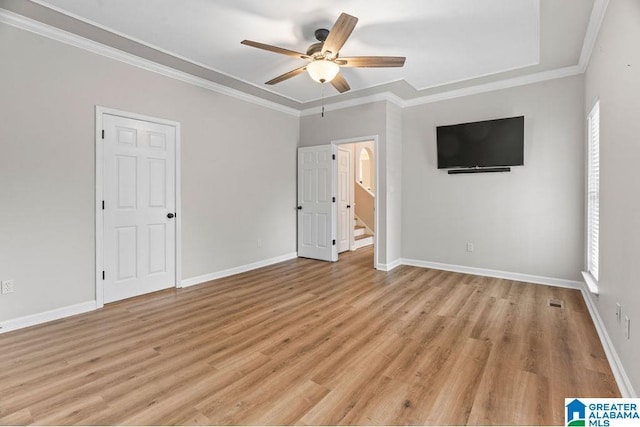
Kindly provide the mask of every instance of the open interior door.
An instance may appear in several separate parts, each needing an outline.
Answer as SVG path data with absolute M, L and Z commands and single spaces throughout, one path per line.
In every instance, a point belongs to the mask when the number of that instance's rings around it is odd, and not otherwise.
M 351 153 L 350 149 L 345 149 L 338 146 L 337 161 L 337 229 L 338 253 L 342 253 L 351 249 L 353 237 L 353 219 L 352 206 L 353 182 L 354 180 Z
M 338 252 L 336 242 L 337 229 L 336 222 L 336 182 L 335 178 L 336 150 L 333 144 L 298 148 L 298 256 L 327 261 L 338 261 Z

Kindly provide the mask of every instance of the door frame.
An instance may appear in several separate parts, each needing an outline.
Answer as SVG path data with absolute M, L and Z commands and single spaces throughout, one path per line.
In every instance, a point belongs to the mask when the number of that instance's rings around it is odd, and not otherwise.
M 177 288 L 181 287 L 181 220 L 182 216 L 181 207 L 181 188 L 180 151 L 181 127 L 179 122 L 100 106 L 95 106 L 95 245 L 95 258 L 96 308 L 102 308 L 104 304 L 104 288 L 102 274 L 104 267 L 104 217 L 102 207 L 104 179 L 103 172 L 104 158 L 102 142 L 103 116 L 105 114 L 170 126 L 175 129 L 175 209 L 176 213 L 175 220 L 175 281 L 174 286 Z
M 374 150 L 375 186 L 374 219 L 374 268 L 378 270 L 379 227 L 379 178 L 380 174 L 379 167 L 379 152 L 378 135 L 373 135 L 371 136 L 366 136 L 342 139 L 332 140 L 331 143 L 335 148 L 337 153 L 337 146 L 341 144 L 349 144 L 362 142 L 373 141 Z M 337 196 L 337 166 L 334 170 L 334 175 L 333 177 Z M 337 220 L 337 204 L 334 208 L 336 212 L 335 216 Z

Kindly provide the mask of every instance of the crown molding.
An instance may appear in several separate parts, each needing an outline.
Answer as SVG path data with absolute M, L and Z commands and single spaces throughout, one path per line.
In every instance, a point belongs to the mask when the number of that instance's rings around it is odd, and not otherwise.
M 387 92 L 376 94 L 341 102 L 336 102 L 325 106 L 325 112 L 343 109 L 379 101 L 388 101 L 402 108 L 412 107 L 462 97 L 505 89 L 582 74 L 583 72 L 580 66 L 575 65 L 568 67 L 546 71 L 494 82 L 428 95 L 407 100 L 402 99 L 391 92 Z M 313 107 L 301 111 L 301 117 L 321 113 L 321 107 Z
M 216 83 L 122 51 L 6 10 L 0 8 L 0 22 L 106 57 L 177 80 L 294 116 L 301 117 L 318 114 L 323 110 L 321 106 L 293 108 Z M 586 71 L 599 31 L 605 15 L 609 0 L 595 0 L 582 47 L 579 63 L 575 65 L 512 78 L 408 99 L 404 99 L 389 91 L 382 92 L 342 101 L 329 101 L 324 107 L 324 111 L 334 111 L 380 101 L 386 101 L 403 108 L 410 107 L 499 90 L 582 74 Z
M 463 88 L 434 94 L 416 98 L 404 101 L 402 106 L 406 108 L 419 105 L 437 102 L 462 97 L 505 89 L 556 79 L 568 77 L 579 74 L 583 71 L 576 65 L 568 67 L 541 72 L 503 80 Z
M 397 105 L 403 107 L 405 102 L 399 97 L 391 92 L 388 91 L 379 93 L 352 99 L 330 103 L 324 106 L 324 112 L 339 110 L 356 106 L 382 101 L 387 101 Z M 307 109 L 303 109 L 300 114 L 302 117 L 321 113 L 323 106 L 315 106 Z
M 589 63 L 601 25 L 604 19 L 609 0 L 595 0 L 591 13 L 579 60 L 579 66 L 583 73 L 585 72 Z
M 244 79 L 239 78 L 223 71 L 219 70 L 200 62 L 183 56 L 179 54 L 161 47 L 124 33 L 116 29 L 68 11 L 64 9 L 41 0 L 28 0 L 41 6 L 89 25 L 113 34 L 140 45 L 149 48 L 185 62 L 191 64 L 195 65 L 201 68 L 230 78 L 259 89 L 287 99 L 296 103 L 302 103 L 301 100 L 279 93 L 269 88 Z
M 291 115 L 299 117 L 301 112 L 297 109 L 291 108 L 223 85 L 156 63 L 88 39 L 6 10 L 0 8 L 0 23 L 4 23 L 39 35 L 57 41 L 130 65 L 209 90 Z

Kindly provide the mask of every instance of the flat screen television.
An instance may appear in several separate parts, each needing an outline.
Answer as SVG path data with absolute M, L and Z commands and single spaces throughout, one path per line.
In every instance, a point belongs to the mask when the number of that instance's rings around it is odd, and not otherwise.
M 524 165 L 524 116 L 498 119 L 437 127 L 437 159 L 438 169 L 463 168 L 473 168 L 515 166 Z

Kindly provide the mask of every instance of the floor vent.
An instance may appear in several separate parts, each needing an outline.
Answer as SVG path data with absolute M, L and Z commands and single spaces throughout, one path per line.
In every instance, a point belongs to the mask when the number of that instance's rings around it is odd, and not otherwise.
M 548 306 L 556 308 L 564 308 L 564 303 L 563 301 L 559 299 L 549 298 L 548 301 Z

